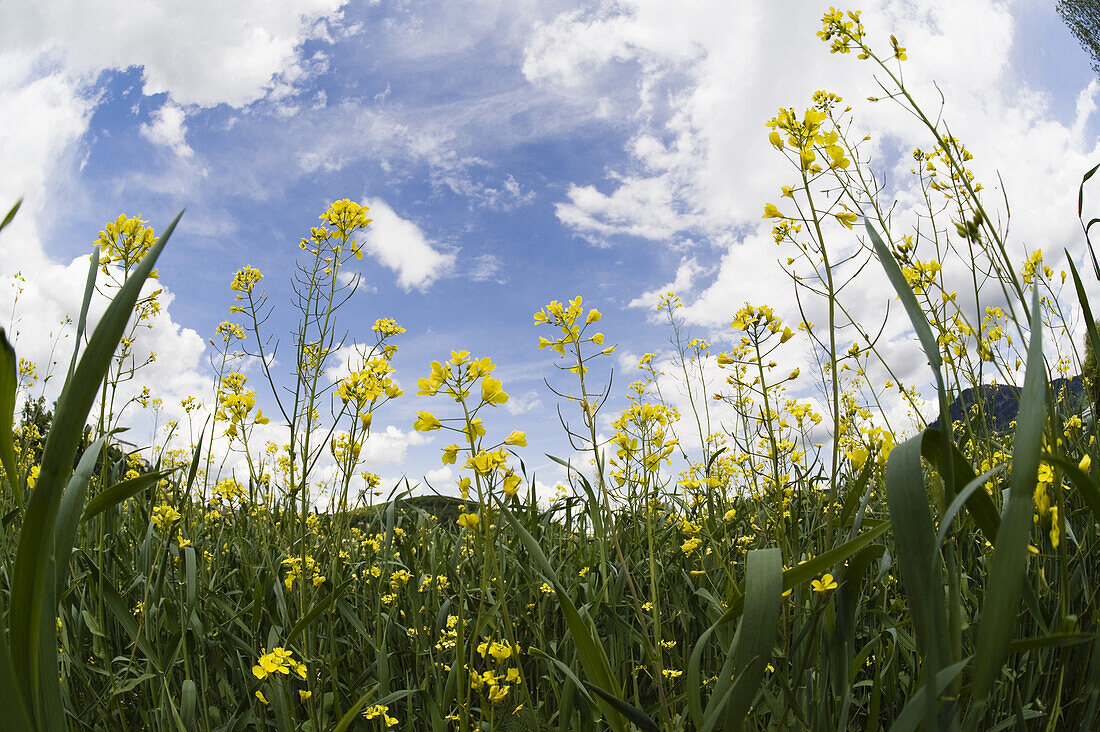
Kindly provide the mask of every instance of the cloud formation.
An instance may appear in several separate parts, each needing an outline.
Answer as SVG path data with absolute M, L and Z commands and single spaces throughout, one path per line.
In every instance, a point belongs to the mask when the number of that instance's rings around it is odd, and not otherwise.
M 455 261 L 455 254 L 439 251 L 414 222 L 399 216 L 382 199 L 370 198 L 362 202 L 370 208 L 370 216 L 374 219 L 363 235 L 367 251 L 382 264 L 397 273 L 399 285 L 407 290 L 414 288 L 424 289 L 437 279 L 450 271 Z

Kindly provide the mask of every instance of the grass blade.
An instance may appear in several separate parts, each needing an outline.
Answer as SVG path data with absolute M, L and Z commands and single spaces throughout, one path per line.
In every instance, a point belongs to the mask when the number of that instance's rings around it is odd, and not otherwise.
M 17 358 L 13 347 L 9 341 L 3 328 L 0 326 L 0 460 L 13 492 L 17 508 L 21 509 L 23 505 L 22 481 L 18 473 L 14 449 L 13 429 L 17 380 Z
M 64 588 L 68 574 L 69 561 L 76 538 L 76 534 L 80 521 L 80 516 L 89 483 L 103 447 L 110 434 L 100 437 L 87 448 L 81 458 L 73 475 L 70 479 L 60 503 L 55 532 L 56 582 L 55 586 L 59 592 Z
M 779 548 L 772 548 L 748 552 L 745 582 L 745 607 L 743 617 L 707 709 L 701 730 L 713 729 L 714 725 L 724 717 L 724 729 L 735 729 L 740 727 L 758 691 L 775 642 L 781 605 L 782 585 L 782 556 Z M 729 679 L 735 674 L 735 681 Z
M 0 232 L 11 223 L 22 204 L 23 200 L 21 197 L 16 202 L 5 216 L 3 220 L 0 223 Z
M 63 388 L 44 450 L 36 489 L 27 502 L 11 585 L 9 624 L 12 656 L 16 663 L 17 676 L 36 722 L 44 719 L 49 705 L 41 688 L 41 637 L 47 633 L 56 652 L 56 644 L 52 639 L 57 629 L 42 620 L 48 615 L 56 615 L 54 607 L 47 613 L 42 610 L 53 601 L 47 594 L 47 579 L 54 556 L 55 524 L 63 486 L 67 484 L 88 414 L 144 284 L 182 213 L 171 223 L 136 268 L 102 316 L 69 383 Z M 59 686 L 56 671 L 51 669 L 52 686 Z
M 88 502 L 83 513 L 81 520 L 86 521 L 155 485 L 158 481 L 171 475 L 176 469 L 164 471 L 156 471 L 121 481 L 105 489 Z
M 571 599 L 566 592 L 538 543 L 505 506 L 500 504 L 501 514 L 508 520 L 542 573 L 552 587 L 577 648 L 577 653 L 586 674 L 597 686 L 621 699 L 621 688 L 612 673 L 606 652 L 596 636 L 594 629 L 584 622 Z M 598 702 L 612 728 L 619 732 L 624 730 L 622 713 L 602 698 Z
M 1039 315 L 1038 286 L 1033 289 L 1032 318 L 1024 385 L 1021 396 L 1009 486 L 1009 493 L 994 547 L 992 562 L 986 584 L 987 591 L 981 612 L 973 681 L 973 700 L 980 708 L 984 706 L 1008 649 L 1026 572 L 1028 538 L 1032 524 L 1032 494 L 1038 470 L 1046 407 L 1046 378 L 1042 347 L 1042 320 Z
M 918 435 L 895 447 L 888 458 L 886 471 L 887 505 L 893 521 L 898 563 L 912 616 L 916 642 L 923 665 L 922 672 L 925 676 L 925 720 L 929 728 L 934 728 L 938 711 L 938 693 L 934 689 L 935 680 L 949 654 L 941 561 L 935 542 L 936 536 L 933 526 L 921 459 L 922 435 Z
M 77 321 L 73 352 L 65 382 L 66 384 L 70 381 L 75 370 L 82 340 L 86 329 L 87 317 L 98 271 L 100 256 L 100 248 L 95 246 L 89 258 L 89 268 L 79 316 Z
M 922 686 L 908 701 L 899 716 L 890 727 L 890 732 L 913 732 L 919 727 L 926 704 L 928 686 Z M 969 657 L 943 669 L 936 675 L 934 685 L 937 697 L 957 678 L 970 660 Z

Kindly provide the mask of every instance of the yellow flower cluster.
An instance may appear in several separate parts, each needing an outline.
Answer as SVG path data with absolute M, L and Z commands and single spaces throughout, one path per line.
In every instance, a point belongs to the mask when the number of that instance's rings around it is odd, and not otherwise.
M 853 45 L 862 50 L 857 58 L 864 59 L 868 58 L 868 54 L 864 48 L 862 42 L 866 34 L 860 18 L 861 11 L 852 11 L 844 12 L 831 6 L 829 11 L 824 14 L 822 20 L 823 29 L 817 32 L 818 37 L 825 42 L 831 42 L 830 53 L 849 53 Z M 899 53 L 904 57 L 904 49 L 900 49 Z
M 251 294 L 255 286 L 263 276 L 259 270 L 249 265 L 237 271 L 230 285 L 230 289 L 242 293 Z M 240 294 L 236 296 L 238 300 L 243 299 Z
M 403 391 L 398 388 L 389 375 L 395 370 L 386 358 L 370 359 L 363 368 L 352 372 L 339 383 L 336 393 L 344 404 L 353 403 L 364 428 L 369 428 L 372 420 L 373 409 L 381 398 L 392 399 L 402 395 Z
M 100 249 L 100 266 L 105 274 L 109 274 L 109 264 L 119 264 L 125 274 L 136 266 L 157 241 L 153 227 L 145 226 L 147 222 L 137 217 L 130 218 L 121 214 L 114 222 L 110 222 L 101 230 L 95 243 Z M 150 277 L 156 278 L 158 273 L 154 270 Z
M 577 296 L 565 306 L 556 300 L 534 314 L 534 324 L 546 324 L 560 329 L 561 337 L 553 339 L 540 337 L 538 348 L 551 347 L 560 354 L 564 355 L 567 344 L 579 349 L 580 344 L 588 342 L 598 345 L 603 345 L 604 335 L 598 332 L 588 336 L 584 335 L 588 327 L 602 319 L 602 314 L 595 308 L 591 309 L 585 314 L 582 304 L 582 296 Z M 609 354 L 614 351 L 614 345 L 603 349 L 600 354 Z M 570 369 L 575 372 L 584 367 L 579 366 Z
M 611 473 L 619 485 L 625 484 L 629 479 L 631 464 L 636 465 L 645 473 L 656 474 L 662 461 L 670 463 L 672 454 L 679 442 L 668 427 L 679 419 L 679 413 L 673 408 L 661 403 L 640 403 L 631 395 L 632 404 L 611 424 L 617 430 L 611 441 L 616 448 L 616 456 L 611 462 L 615 470 Z
M 362 716 L 367 719 L 376 719 L 383 723 L 385 727 L 391 727 L 398 724 L 399 720 L 388 715 L 388 706 L 379 704 L 368 707 L 363 711 Z
M 798 154 L 800 169 L 815 174 L 824 170 L 816 161 L 818 148 L 823 152 L 830 168 L 841 169 L 849 167 L 851 163 L 841 142 L 839 134 L 835 129 L 823 130 L 824 123 L 829 117 L 829 111 L 835 103 L 841 101 L 840 96 L 820 91 L 814 97 L 820 100 L 818 104 L 805 110 L 801 120 L 792 108 L 781 108 L 776 116 L 767 122 L 766 126 L 772 130 L 769 136 L 770 143 L 780 151 L 791 151 Z M 787 218 L 772 204 L 766 204 L 764 218 Z M 788 191 L 783 190 L 784 197 L 788 197 Z
M 372 328 L 372 330 L 379 333 L 383 337 L 399 335 L 407 331 L 397 323 L 393 318 L 386 318 L 384 319 L 377 319 Z
M 281 561 L 288 569 L 284 582 L 288 592 L 293 590 L 295 581 L 302 578 L 307 579 L 316 587 L 324 583 L 327 579 L 320 571 L 320 567 L 317 561 L 311 556 L 307 555 L 303 557 L 289 557 Z
M 223 379 L 218 392 L 218 408 L 215 414 L 215 419 L 230 423 L 225 434 L 232 438 L 237 436 L 242 426 L 248 423 L 247 419 L 255 406 L 256 391 L 244 388 L 248 378 L 243 374 L 238 372 L 232 372 Z M 267 424 L 269 420 L 262 413 L 262 409 L 258 409 L 251 422 L 258 424 Z
M 181 519 L 181 515 L 174 507 L 164 504 L 154 508 L 151 519 L 158 532 L 163 535 L 170 533 L 172 526 Z
M 238 502 L 243 502 L 246 494 L 245 488 L 234 478 L 229 478 L 217 482 L 213 489 L 213 496 L 216 501 L 223 501 L 231 505 Z
M 497 704 L 505 699 L 512 685 L 521 683 L 522 678 L 517 668 L 509 667 L 502 673 L 497 669 L 490 669 L 480 673 L 475 670 L 470 670 L 470 686 L 474 690 L 484 694 L 492 704 Z M 478 645 L 477 650 L 483 659 L 491 657 L 498 666 L 520 653 L 520 648 L 505 641 L 496 641 L 486 640 Z
M 306 679 L 306 668 L 304 664 L 295 660 L 291 652 L 281 647 L 276 647 L 269 653 L 265 651 L 252 668 L 252 672 L 258 679 L 263 680 L 276 673 L 287 675 L 292 671 L 302 679 Z

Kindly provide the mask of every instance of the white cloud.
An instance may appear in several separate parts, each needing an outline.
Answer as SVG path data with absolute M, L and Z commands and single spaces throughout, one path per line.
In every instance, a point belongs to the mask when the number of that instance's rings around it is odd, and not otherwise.
M 830 52 L 815 36 L 826 3 L 804 4 L 787 13 L 766 0 L 741 3 L 700 2 L 669 5 L 658 0 L 599 3 L 590 11 L 570 11 L 535 29 L 527 45 L 523 71 L 533 85 L 575 103 L 633 83 L 634 99 L 618 98 L 619 112 L 629 130 L 628 162 L 607 171 L 602 180 L 576 180 L 556 206 L 557 219 L 581 236 L 601 246 L 624 236 L 666 243 L 688 236 L 722 246 L 723 254 L 712 280 L 702 283 L 681 265 L 672 287 L 688 285 L 698 293 L 681 312 L 691 321 L 719 327 L 745 301 L 774 304 L 786 319 L 798 318 L 789 279 L 776 260 L 791 253 L 777 248 L 760 214 L 766 201 L 780 202 L 779 185 L 792 183 L 797 172 L 768 144 L 765 123 L 781 107 L 805 108 L 814 90 L 825 88 L 840 94 L 854 107 L 854 131 L 871 133 L 872 168 L 889 174 L 885 203 L 899 198 L 898 230 L 906 203 L 917 201 L 906 153 L 915 146 L 931 147 L 928 133 L 895 103 L 867 103 L 866 96 L 877 93 L 871 62 Z M 971 165 L 987 187 L 986 202 L 995 207 L 1002 202 L 996 173 L 1002 174 L 1012 210 L 1011 257 L 1022 258 L 1025 247 L 1048 249 L 1048 257 L 1079 237 L 1074 197 L 1081 176 L 1100 154 L 1100 142 L 1087 136 L 1100 86 L 1095 81 L 1080 92 L 1074 119 L 1057 119 L 1047 93 L 1028 88 L 1008 59 L 1017 34 L 1011 2 L 933 0 L 901 2 L 881 0 L 865 5 L 863 15 L 872 45 L 888 48 L 891 32 L 909 49 L 904 74 L 908 86 L 934 118 L 939 111 L 940 89 L 946 101 L 942 116 L 976 156 Z M 846 294 L 856 320 L 875 322 L 892 292 L 874 264 Z M 906 339 L 903 317 L 886 330 L 886 339 Z M 830 240 L 851 248 L 856 239 L 837 227 Z M 655 294 L 642 292 L 631 305 L 645 304 Z
M 185 111 L 179 106 L 170 102 L 163 105 L 154 115 L 151 123 L 141 125 L 140 132 L 147 139 L 154 144 L 167 147 L 177 155 L 183 158 L 191 158 L 194 152 L 185 139 L 187 129 L 184 123 L 185 119 Z
M 440 252 L 413 221 L 399 217 L 382 199 L 374 198 L 363 201 L 369 208 L 373 222 L 365 229 L 364 239 L 366 250 L 384 265 L 397 273 L 399 284 L 407 290 L 412 288 L 425 289 L 438 278 L 450 272 L 455 262 L 455 254 Z
M 168 147 L 182 159 L 194 155 L 186 140 L 186 109 L 226 104 L 238 108 L 271 94 L 285 95 L 323 65 L 323 60 L 298 58 L 303 41 L 325 35 L 328 21 L 339 22 L 339 0 L 257 1 L 230 5 L 210 0 L 184 2 L 60 0 L 48 3 L 7 3 L 0 6 L 0 154 L 6 171 L 0 183 L 0 206 L 5 211 L 16 198 L 25 196 L 25 203 L 13 225 L 0 236 L 1 312 L 11 312 L 17 292 L 5 284 L 14 272 L 22 272 L 26 280 L 14 315 L 19 355 L 37 363 L 42 370 L 57 362 L 45 393 L 52 397 L 60 387 L 73 343 L 63 322 L 78 315 L 87 271 L 86 257 L 60 263 L 43 251 L 39 223 L 56 220 L 59 212 L 48 209 L 51 192 L 64 186 L 81 163 L 80 144 L 100 97 L 93 91 L 104 70 L 140 69 L 145 95 L 166 93 L 168 98 L 140 132 L 153 143 Z M 173 294 L 166 290 L 161 297 L 163 311 L 151 322 L 152 328 L 138 330 L 135 347 L 140 357 L 152 350 L 159 356 L 121 389 L 122 402 L 148 385 L 165 400 L 166 416 L 175 416 L 179 398 L 209 389 L 202 337 L 172 320 L 170 310 Z M 96 296 L 90 314 L 90 328 L 104 310 L 105 300 Z M 140 425 L 152 418 L 129 407 L 126 418 Z M 144 440 L 139 427 L 131 439 Z
M 407 449 L 411 446 L 418 446 L 428 442 L 432 439 L 422 433 L 414 431 L 404 431 L 393 425 L 389 425 L 383 430 L 373 430 L 370 436 L 364 443 L 361 454 L 365 469 L 372 469 L 372 465 L 403 465 Z
M 655 289 L 641 294 L 630 302 L 626 307 L 635 308 L 641 308 L 653 311 L 658 306 L 661 296 L 670 291 L 682 297 L 691 292 L 697 277 L 706 271 L 694 257 L 684 257 L 678 267 L 673 281 Z
M 503 405 L 506 411 L 513 416 L 532 412 L 542 407 L 542 403 L 537 390 L 531 389 L 519 394 L 515 393 L 510 394 L 510 399 Z
M 167 92 L 178 104 L 208 107 L 224 103 L 239 108 L 262 97 L 280 81 L 295 83 L 304 74 L 297 52 L 303 40 L 324 35 L 326 20 L 337 21 L 341 0 L 250 0 L 229 4 L 213 0 L 177 0 L 169 3 L 150 0 L 57 0 L 47 3 L 6 4 L 0 14 L 0 44 L 5 56 L 31 55 L 51 61 L 71 75 L 90 83 L 104 69 L 140 68 L 146 96 Z

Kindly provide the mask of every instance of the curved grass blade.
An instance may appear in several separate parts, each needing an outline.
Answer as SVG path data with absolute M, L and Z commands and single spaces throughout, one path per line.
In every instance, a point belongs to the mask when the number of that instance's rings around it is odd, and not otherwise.
M 22 204 L 23 199 L 19 198 L 0 223 L 0 232 L 11 223 Z
M 179 468 L 175 468 L 165 471 L 156 471 L 121 481 L 105 489 L 88 502 L 83 513 L 81 520 L 87 521 L 97 515 L 137 495 L 154 485 L 160 480 L 174 473 Z
M 938 389 L 941 393 L 946 393 L 941 371 L 942 363 L 938 343 L 917 300 L 893 254 L 882 240 L 868 220 L 865 226 L 881 264 L 904 307 L 908 315 L 935 376 Z
M 1021 395 L 1008 495 L 993 553 L 979 625 L 972 689 L 974 703 L 983 708 L 1006 655 L 1026 574 L 1027 548 L 1032 522 L 1032 493 L 1039 466 L 1040 450 L 1045 418 L 1047 385 L 1042 346 L 1042 320 L 1039 314 L 1038 286 L 1033 289 L 1032 318 L 1024 385 Z
M 950 464 L 944 459 L 945 440 L 939 430 L 929 427 L 922 435 L 921 453 L 943 477 L 949 469 L 952 479 L 944 483 L 967 486 L 977 476 L 968 460 L 950 440 L 946 441 Z M 967 511 L 991 543 L 995 540 L 1000 523 L 1000 515 L 990 496 L 984 491 L 973 491 L 966 501 Z
M 585 623 L 536 540 L 520 523 L 504 504 L 500 503 L 500 512 L 510 523 L 539 569 L 552 586 L 570 633 L 577 647 L 577 653 L 586 674 L 597 686 L 621 699 L 621 687 L 613 675 L 606 652 L 590 625 Z M 620 711 L 601 698 L 596 701 L 607 717 L 607 722 L 617 732 L 624 732 L 624 720 Z
M 67 384 L 71 379 L 76 367 L 78 356 L 85 331 L 87 322 L 87 317 L 98 271 L 100 256 L 100 250 L 97 245 L 91 252 L 88 273 L 75 335 L 73 352 L 65 382 Z
M 1100 281 L 1100 264 L 1098 264 L 1097 258 L 1089 236 L 1089 231 L 1092 225 L 1100 220 L 1094 219 L 1085 225 L 1083 219 L 1083 191 L 1085 183 L 1100 169 L 1100 164 L 1097 164 L 1084 174 L 1079 188 L 1078 197 L 1078 212 L 1079 220 L 1081 220 L 1092 261 L 1096 278 Z M 1072 259 L 1068 258 L 1072 266 Z M 1099 358 L 1100 356 L 1100 351 L 1097 351 Z M 1088 322 L 1092 322 L 1090 317 Z
M 14 449 L 13 429 L 17 380 L 16 374 L 17 364 L 16 354 L 2 327 L 0 327 L 0 462 L 11 486 L 17 508 L 22 510 L 23 502 L 22 481 L 18 473 Z
M 915 638 L 923 665 L 922 672 L 925 676 L 924 717 L 929 730 L 934 728 L 938 711 L 938 691 L 934 688 L 935 680 L 949 654 L 941 561 L 937 548 L 921 459 L 922 435 L 918 435 L 895 447 L 888 458 L 886 471 L 887 505 L 893 521 L 898 563 L 913 621 Z
M 709 732 L 721 720 L 725 729 L 736 729 L 740 727 L 759 689 L 777 634 L 783 582 L 782 555 L 778 548 L 748 551 L 745 582 L 745 607 L 743 616 L 705 713 L 701 732 Z
M 940 518 L 940 526 L 936 539 L 936 545 L 937 549 L 941 547 L 951 529 L 955 517 L 965 504 L 970 502 L 974 493 L 981 489 L 984 493 L 984 484 L 993 477 L 1007 469 L 1007 463 L 1003 463 L 994 467 L 969 481 L 956 495 L 954 499 Z
M 650 716 L 624 700 L 587 681 L 583 681 L 584 686 L 618 710 L 630 722 L 644 732 L 661 732 L 660 728 Z
M 1096 357 L 1100 359 L 1100 334 L 1097 330 L 1094 317 L 1079 273 L 1067 249 L 1064 250 L 1071 272 L 1079 302 L 1081 306 L 1088 338 L 1088 342 L 1091 346 Z M 1100 415 L 1093 414 L 1094 421 L 1100 419 Z
M 926 698 L 928 686 L 922 686 L 907 702 L 901 713 L 890 727 L 890 732 L 914 732 L 920 724 L 926 703 Z M 970 657 L 942 669 L 936 676 L 934 684 L 937 697 L 954 681 L 969 662 Z
M 111 433 L 100 437 L 85 450 L 63 494 L 59 508 L 55 531 L 56 582 L 55 586 L 59 592 L 64 588 L 68 573 L 69 560 L 76 538 L 76 534 L 80 521 L 80 515 L 89 484 L 102 449 Z
M 1097 520 L 1100 520 L 1100 494 L 1095 483 L 1091 479 L 1079 466 L 1062 457 L 1045 453 L 1042 457 L 1043 461 L 1057 465 L 1066 477 L 1070 480 Z
M 0 707 L 3 711 L 5 728 L 17 732 L 32 732 L 33 728 L 28 710 L 18 685 L 9 647 L 6 633 L 0 628 Z
M 349 579 L 337 586 L 335 590 L 309 610 L 292 628 L 287 637 L 286 642 L 288 645 L 335 602 L 357 579 Z
M 36 722 L 45 720 L 49 704 L 41 687 L 43 662 L 51 663 L 41 657 L 41 638 L 48 636 L 55 651 L 55 625 L 43 621 L 48 615 L 56 615 L 56 608 L 43 612 L 53 601 L 46 589 L 53 577 L 48 577 L 54 554 L 54 530 L 62 489 L 68 483 L 75 455 L 88 414 L 144 284 L 180 217 L 182 212 L 171 223 L 135 269 L 102 316 L 69 383 L 65 385 L 58 402 L 52 427 L 46 440 L 36 489 L 27 502 L 11 584 L 9 625 L 13 656 L 20 685 Z M 55 670 L 51 669 L 49 685 L 59 694 L 59 681 Z

